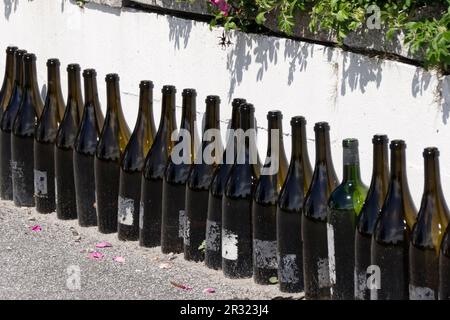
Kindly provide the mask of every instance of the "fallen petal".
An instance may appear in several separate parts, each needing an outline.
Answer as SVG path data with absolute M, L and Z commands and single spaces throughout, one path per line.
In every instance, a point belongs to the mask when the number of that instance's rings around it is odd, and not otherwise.
M 124 263 L 125 261 L 126 260 L 122 257 L 120 256 L 116 256 L 112 258 L 114 259 L 113 260 L 120 263 Z
M 104 256 L 101 252 L 93 251 L 95 252 L 91 252 L 89 255 L 89 258 L 96 260 L 102 259 Z
M 206 288 L 202 291 L 205 293 L 207 293 L 211 294 L 216 292 L 214 288 Z
M 171 267 L 171 265 L 167 263 L 161 263 L 159 266 L 160 269 L 170 269 Z
M 170 281 L 171 284 L 176 287 L 184 290 L 189 291 L 193 289 L 193 288 L 189 286 L 184 284 L 180 284 L 173 281 Z
M 37 225 L 34 226 L 30 228 L 32 231 L 38 232 L 42 231 L 42 230 L 41 226 Z
M 108 242 L 101 242 L 95 245 L 97 246 L 94 247 L 99 248 L 103 248 L 112 247 L 112 244 Z

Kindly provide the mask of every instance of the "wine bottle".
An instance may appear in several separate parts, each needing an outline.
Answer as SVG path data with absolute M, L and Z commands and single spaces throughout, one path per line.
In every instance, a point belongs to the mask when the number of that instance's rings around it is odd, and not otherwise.
M 411 239 L 409 250 L 409 300 L 435 300 L 438 298 L 439 272 L 439 251 L 442 238 L 450 217 L 450 213 L 444 197 L 440 179 L 439 158 L 439 149 L 432 147 L 424 149 L 423 155 L 424 159 L 424 190 L 420 207 L 417 218 L 417 221 L 412 230 Z
M 83 110 L 83 100 L 81 90 L 80 65 L 76 64 L 69 64 L 67 68 L 68 78 L 68 94 L 65 112 L 56 137 L 55 154 L 55 184 L 56 186 L 55 197 L 57 217 L 60 219 L 77 219 L 76 197 L 74 177 L 74 164 L 73 153 L 75 141 Z
M 35 132 L 34 151 L 34 192 L 37 212 L 42 213 L 49 213 L 54 212 L 56 208 L 55 199 L 55 180 L 54 157 L 54 149 L 58 128 L 64 113 L 64 100 L 62 94 L 60 82 L 60 63 L 58 59 L 48 59 L 47 64 L 48 79 L 47 82 L 47 94 L 42 114 L 37 123 Z
M 23 56 L 24 66 L 24 84 L 23 95 L 13 125 L 11 140 L 11 152 L 12 158 L 11 165 L 13 188 L 13 198 L 15 206 L 31 207 L 35 206 L 34 191 L 34 161 L 33 157 L 34 153 L 34 136 L 36 123 L 41 115 L 43 107 L 43 103 L 39 93 L 36 71 L 36 57 L 33 53 L 28 53 Z
M 96 199 L 96 205 L 98 229 L 102 233 L 113 233 L 117 231 L 118 219 L 118 215 L 120 220 L 126 219 L 127 211 L 133 210 L 127 201 L 119 196 L 120 164 L 121 157 L 129 140 L 130 132 L 125 120 L 122 109 L 120 97 L 119 78 L 118 74 L 107 74 L 105 78 L 107 91 L 107 110 L 103 127 L 99 137 L 95 155 L 94 164 Z
M 74 178 L 76 194 L 76 202 L 79 225 L 85 227 L 97 225 L 96 201 L 95 186 L 94 159 L 99 135 L 104 123 L 104 118 L 100 106 L 98 95 L 96 76 L 96 71 L 93 69 L 85 69 L 83 73 L 84 82 L 85 102 L 83 113 L 75 141 L 75 145 L 73 157 L 74 165 Z
M 330 147 L 329 125 L 325 122 L 319 122 L 314 125 L 316 154 L 315 166 L 310 186 L 305 197 L 304 208 L 301 221 L 303 246 L 303 265 L 305 298 L 309 300 L 330 299 L 331 292 L 330 291 L 331 285 L 329 275 L 329 269 L 327 239 L 327 202 L 332 191 L 336 188 L 339 183 L 333 166 Z
M 206 242 L 205 238 L 208 207 L 209 190 L 215 169 L 221 160 L 223 150 L 220 133 L 220 97 L 210 95 L 205 99 L 206 105 L 205 119 L 202 136 L 202 143 L 194 162 L 191 167 L 186 186 L 185 215 L 186 219 L 184 229 L 184 258 L 189 261 L 204 261 L 204 251 L 206 248 Z
M 231 170 L 225 187 L 222 204 L 222 269 L 225 277 L 232 278 L 249 278 L 253 275 L 252 258 L 252 198 L 260 172 L 258 161 L 256 142 L 256 135 L 254 115 L 254 108 L 252 104 L 247 103 L 240 106 L 239 121 L 239 127 L 235 133 L 237 136 L 237 152 L 236 161 Z
M 139 208 L 141 193 L 141 179 L 145 156 L 153 143 L 156 130 L 153 115 L 153 83 L 150 81 L 140 81 L 140 93 L 138 117 L 133 132 L 124 152 L 121 163 L 119 191 L 119 203 L 127 205 L 122 207 L 125 211 L 119 211 L 118 230 L 118 236 L 120 240 L 135 241 L 139 239 Z
M 331 298 L 335 300 L 354 300 L 354 284 L 355 238 L 356 221 L 363 205 L 367 194 L 367 188 L 361 180 L 358 147 L 358 139 L 347 138 L 343 140 L 342 144 L 343 148 L 343 179 L 341 183 L 331 194 L 328 202 L 327 229 L 328 253 L 331 288 Z
M 450 300 L 450 223 L 446 230 L 440 245 L 439 266 L 439 277 L 438 292 L 438 296 L 439 300 Z
M 153 143 L 145 159 L 143 173 L 141 188 L 141 198 L 139 214 L 139 245 L 146 247 L 155 247 L 160 245 L 161 241 L 162 194 L 162 190 L 164 174 L 168 158 L 173 148 L 174 142 L 171 138 L 173 133 L 177 130 L 175 115 L 175 101 L 176 87 L 167 85 L 162 88 L 162 103 L 161 118 L 158 130 Z
M 272 278 L 277 278 L 278 273 L 277 248 L 276 216 L 278 196 L 285 179 L 288 167 L 284 147 L 282 125 L 282 115 L 281 111 L 271 111 L 267 114 L 268 126 L 268 145 L 265 163 L 263 167 L 253 195 L 252 213 L 253 231 L 253 279 L 258 284 L 269 284 L 274 282 Z
M 373 146 L 373 167 L 371 183 L 367 196 L 358 218 L 355 235 L 355 299 L 360 300 L 370 300 L 370 291 L 367 285 L 367 277 L 368 269 L 371 264 L 370 260 L 371 240 L 375 224 L 385 198 L 387 192 L 389 179 L 388 152 L 388 137 L 385 135 L 374 135 L 372 140 Z
M 291 118 L 292 136 L 292 150 L 290 163 L 285 182 L 280 192 L 276 216 L 277 234 L 278 270 L 278 280 L 280 291 L 285 292 L 300 292 L 304 290 L 303 267 L 303 246 L 301 234 L 301 218 L 305 196 L 311 181 L 312 171 L 307 149 L 306 120 L 302 117 L 296 117 Z
M 198 135 L 196 127 L 196 91 L 193 89 L 183 89 L 182 115 L 180 129 L 176 143 L 168 159 L 162 186 L 162 192 L 161 243 L 161 251 L 164 253 L 178 253 L 183 252 L 184 227 L 186 222 L 185 211 L 186 183 L 191 165 L 194 161 L 195 155 L 195 144 L 198 139 Z
M 2 85 L 0 89 L 0 120 L 8 104 L 13 92 L 15 80 L 15 52 L 19 49 L 14 46 L 9 46 L 6 50 L 6 57 L 5 70 L 4 77 Z
M 239 107 L 247 101 L 245 99 L 235 98 L 232 102 L 232 115 L 227 133 L 227 137 L 226 148 L 222 157 L 222 162 L 216 169 L 211 183 L 208 201 L 208 206 L 206 230 L 205 265 L 213 270 L 221 269 L 222 264 L 221 243 L 222 213 L 222 199 L 226 181 L 230 171 L 234 163 L 237 147 L 234 137 L 234 132 L 239 126 Z
M 374 229 L 371 247 L 371 264 L 376 266 L 373 272 L 373 283 L 371 283 L 371 300 L 401 300 L 408 299 L 408 285 L 409 281 L 408 262 L 408 250 L 411 232 L 416 219 L 416 209 L 412 200 L 407 182 L 406 167 L 406 157 L 405 153 L 406 145 L 403 140 L 394 140 L 390 143 L 391 157 L 391 168 L 389 185 L 387 194 Z
M 16 116 L 22 98 L 23 90 L 24 73 L 23 66 L 23 55 L 27 52 L 24 50 L 16 50 L 14 53 L 15 70 L 14 75 L 14 84 L 11 96 L 2 115 L 0 125 L 0 198 L 7 200 L 13 200 L 12 176 L 11 167 L 11 133 L 13 125 L 13 122 Z

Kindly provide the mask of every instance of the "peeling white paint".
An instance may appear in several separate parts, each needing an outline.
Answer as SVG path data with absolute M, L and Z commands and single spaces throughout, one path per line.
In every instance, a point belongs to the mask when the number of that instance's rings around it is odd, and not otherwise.
M 226 229 L 222 228 L 222 256 L 224 259 L 233 260 L 237 260 L 238 258 L 238 235 Z
M 134 200 L 130 198 L 126 198 L 119 196 L 118 199 L 118 222 L 123 225 L 132 226 L 134 222 Z

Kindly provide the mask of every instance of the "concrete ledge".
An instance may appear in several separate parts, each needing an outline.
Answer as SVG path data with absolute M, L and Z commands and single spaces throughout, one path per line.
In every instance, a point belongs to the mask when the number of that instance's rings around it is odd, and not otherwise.
M 105 5 L 116 8 L 121 8 L 123 5 L 123 1 L 121 0 L 89 0 L 85 2 L 95 3 L 98 4 Z
M 175 0 L 127 0 L 126 3 L 131 4 L 139 4 L 148 7 L 150 7 L 172 11 L 184 12 L 208 16 L 212 16 L 211 15 L 208 10 L 207 0 L 193 0 L 195 1 Z

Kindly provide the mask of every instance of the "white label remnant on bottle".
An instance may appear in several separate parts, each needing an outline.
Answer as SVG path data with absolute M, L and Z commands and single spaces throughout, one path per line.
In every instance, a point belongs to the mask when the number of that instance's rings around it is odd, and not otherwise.
M 329 270 L 330 284 L 332 285 L 336 283 L 336 276 L 335 257 L 335 253 L 334 234 L 334 230 L 333 225 L 327 223 L 327 234 L 328 252 Z
M 139 214 L 139 229 L 141 230 L 143 229 L 144 217 L 144 205 L 142 201 L 140 201 Z
M 219 223 L 209 220 L 207 220 L 206 229 L 206 248 L 208 251 L 219 252 L 221 247 L 221 226 Z
M 178 236 L 183 239 L 185 235 L 185 231 L 186 217 L 185 210 L 179 210 L 179 225 Z
M 435 293 L 433 289 L 426 287 L 418 287 L 411 284 L 409 284 L 409 299 L 412 300 L 435 300 Z
M 277 256 L 277 243 L 276 241 L 253 239 L 253 256 L 256 266 L 260 268 L 271 269 L 278 269 Z
M 55 192 L 55 204 L 58 204 L 58 192 L 57 183 L 57 179 L 55 176 L 55 182 L 54 180 L 55 184 L 55 190 L 54 188 Z
M 35 196 L 40 198 L 47 197 L 48 193 L 47 178 L 47 172 L 43 171 L 40 171 L 35 169 L 34 172 L 34 184 Z
M 299 267 L 297 264 L 297 255 L 295 254 L 285 254 L 287 255 L 279 256 L 278 260 L 279 262 L 279 273 L 278 271 L 280 282 L 285 283 L 295 283 L 299 282 Z
M 184 234 L 183 241 L 185 246 L 189 246 L 190 244 L 190 221 L 188 217 L 186 215 L 185 217 L 184 230 Z
M 329 262 L 327 258 L 322 258 L 324 259 L 318 259 L 317 263 L 318 277 L 318 282 L 319 288 L 326 288 L 330 287 L 330 285 Z
M 364 300 L 364 295 L 365 291 L 367 288 L 367 275 L 365 271 L 361 272 L 357 272 L 355 268 L 354 275 L 354 284 L 355 298 L 358 300 Z
M 132 226 L 134 221 L 134 200 L 129 198 L 124 198 L 120 196 L 118 198 L 118 222 L 123 225 L 125 225 Z
M 222 256 L 224 259 L 233 260 L 237 260 L 238 258 L 238 235 L 234 234 L 233 232 L 226 229 L 222 228 Z

